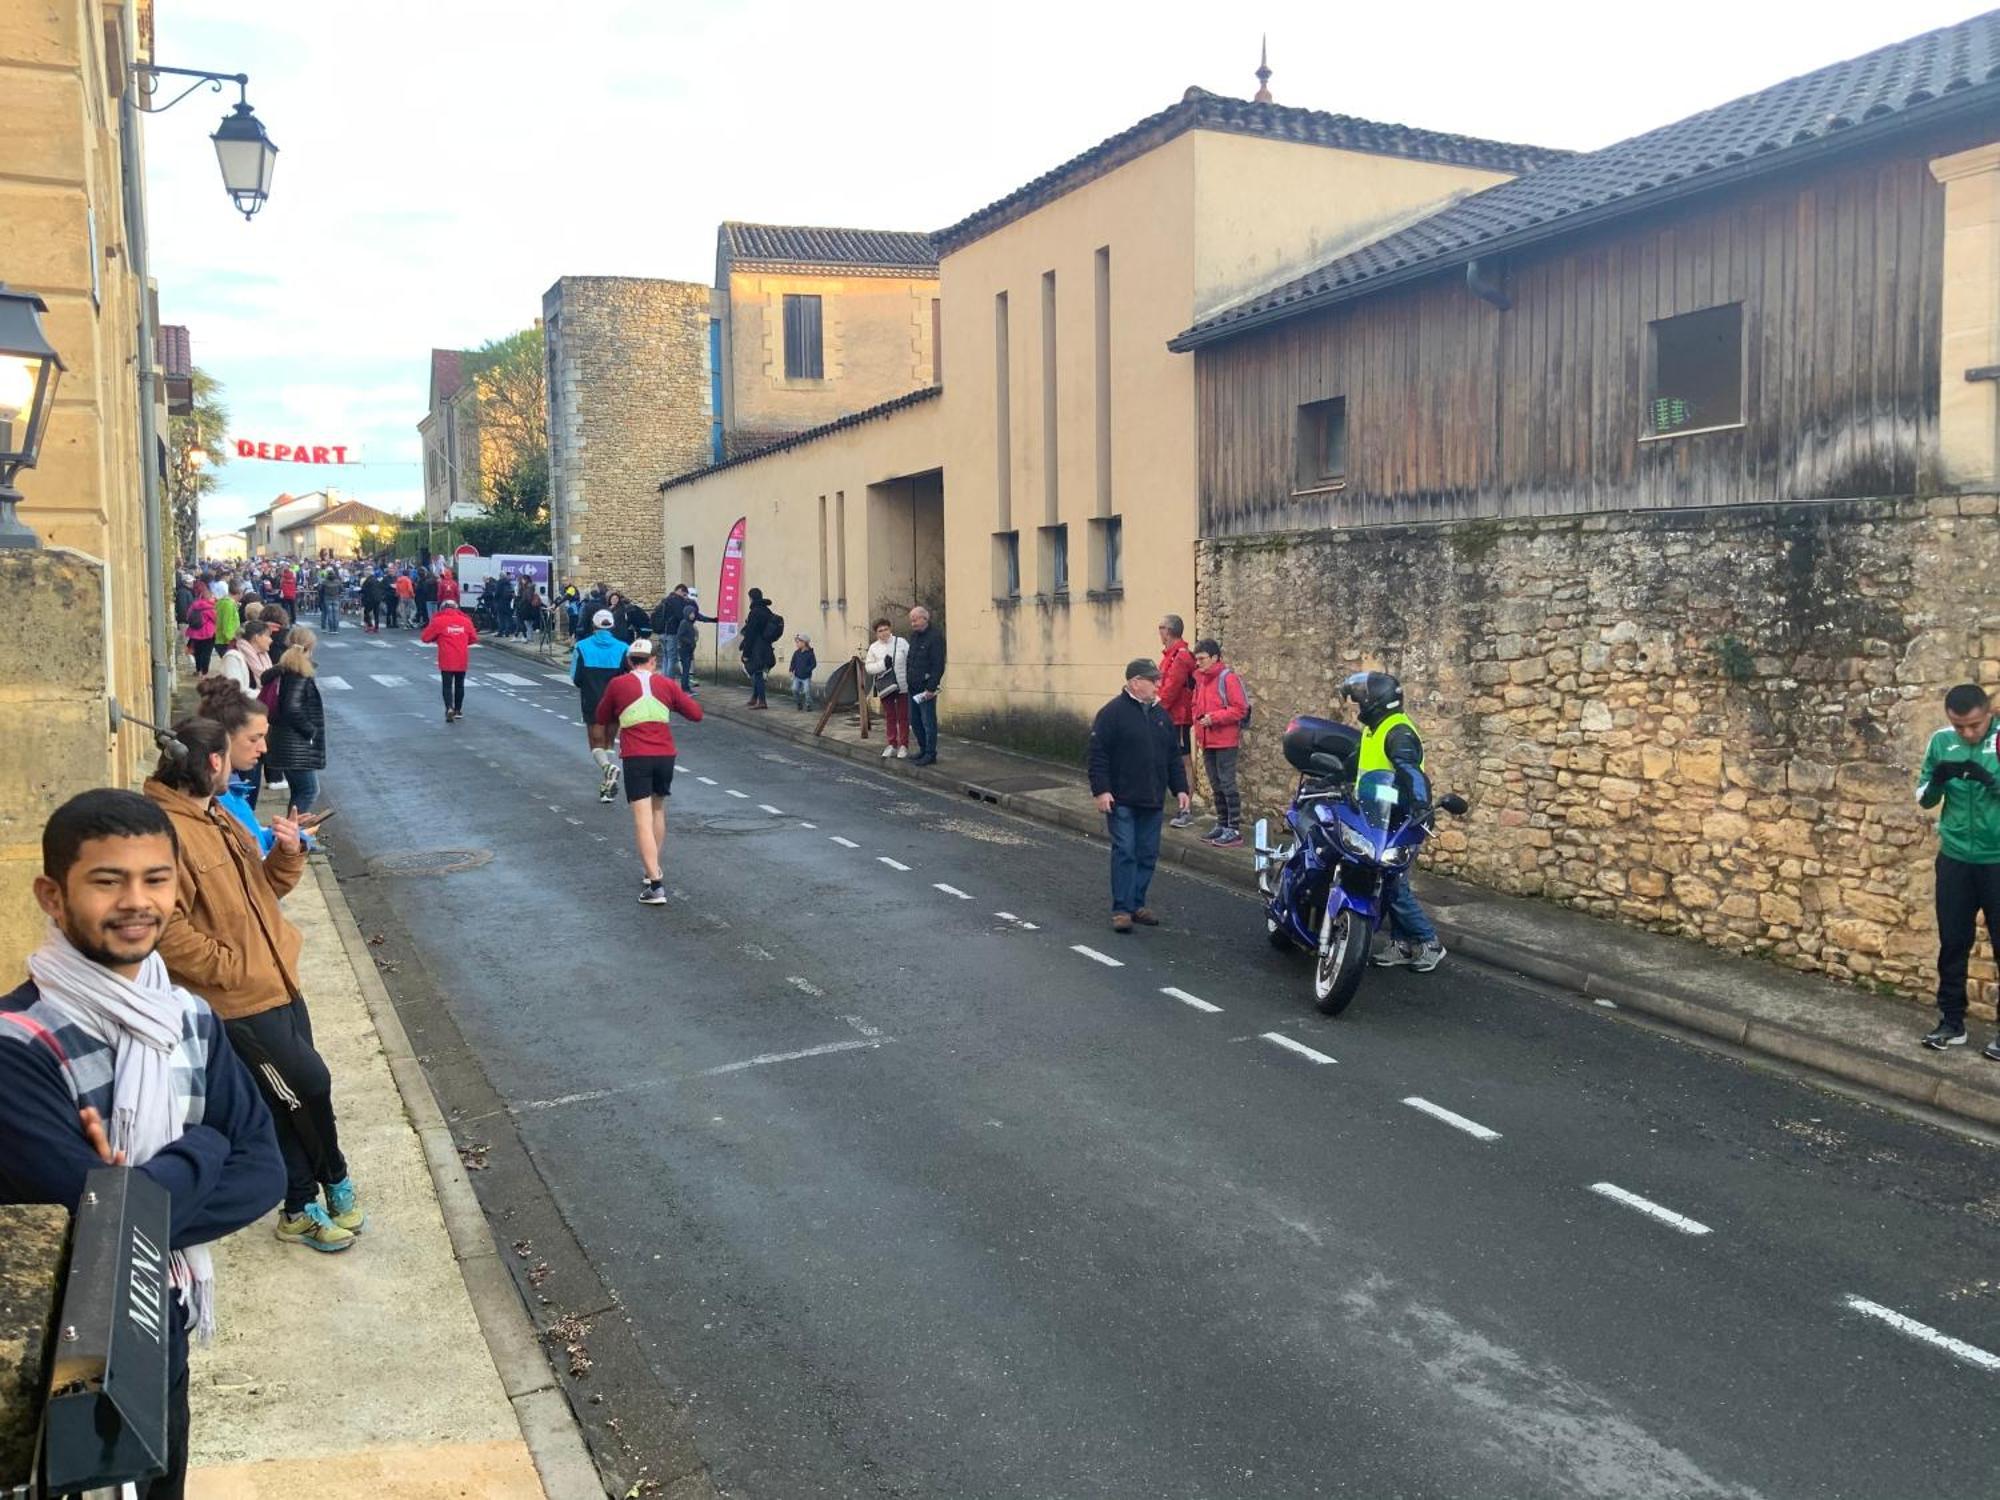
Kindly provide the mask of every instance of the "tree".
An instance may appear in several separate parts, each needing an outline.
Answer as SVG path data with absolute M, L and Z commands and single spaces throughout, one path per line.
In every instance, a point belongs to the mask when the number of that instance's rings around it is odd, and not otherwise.
M 199 501 L 219 485 L 218 469 L 228 460 L 224 446 L 229 414 L 221 399 L 222 383 L 198 367 L 191 372 L 192 398 L 190 412 L 169 419 L 167 492 L 170 503 L 176 554 L 191 564 L 199 559 Z
M 482 497 L 488 514 L 462 524 L 464 538 L 487 555 L 502 552 L 549 553 L 551 546 L 548 503 L 548 453 L 546 415 L 545 347 L 542 329 L 538 326 L 487 343 L 469 357 L 464 374 L 477 391 Z

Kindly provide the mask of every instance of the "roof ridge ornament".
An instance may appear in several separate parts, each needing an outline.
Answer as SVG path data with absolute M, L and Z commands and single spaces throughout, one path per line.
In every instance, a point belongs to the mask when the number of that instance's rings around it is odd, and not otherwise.
M 1268 33 L 1260 39 L 1260 62 L 1255 74 L 1259 82 L 1259 87 L 1253 98 L 1253 102 L 1268 104 L 1274 101 L 1268 85 L 1272 72 L 1268 65 Z

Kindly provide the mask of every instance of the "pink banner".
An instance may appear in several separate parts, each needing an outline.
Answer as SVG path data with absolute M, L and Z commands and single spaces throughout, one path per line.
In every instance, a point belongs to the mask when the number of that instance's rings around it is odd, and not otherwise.
M 744 550 L 747 518 L 738 519 L 729 534 L 722 560 L 717 597 L 713 612 L 718 622 L 718 640 L 725 645 L 738 634 L 742 615 L 741 609 Z

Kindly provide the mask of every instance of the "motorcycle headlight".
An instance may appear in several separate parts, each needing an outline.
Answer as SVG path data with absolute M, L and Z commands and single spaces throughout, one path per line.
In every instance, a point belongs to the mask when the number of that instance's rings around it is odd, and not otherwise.
M 1375 853 L 1372 842 L 1364 836 L 1342 822 L 1336 826 L 1340 845 L 1349 853 L 1364 858 L 1373 858 Z
M 1401 868 L 1407 866 L 1413 859 L 1417 845 L 1403 845 L 1386 850 L 1382 863 L 1389 868 Z

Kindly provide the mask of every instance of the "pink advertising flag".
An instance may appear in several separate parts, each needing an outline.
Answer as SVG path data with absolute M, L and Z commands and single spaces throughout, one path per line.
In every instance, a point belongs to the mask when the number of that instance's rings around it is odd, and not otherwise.
M 718 622 L 718 641 L 725 645 L 738 634 L 742 615 L 741 609 L 744 551 L 747 517 L 738 519 L 731 530 L 724 550 L 714 614 Z

